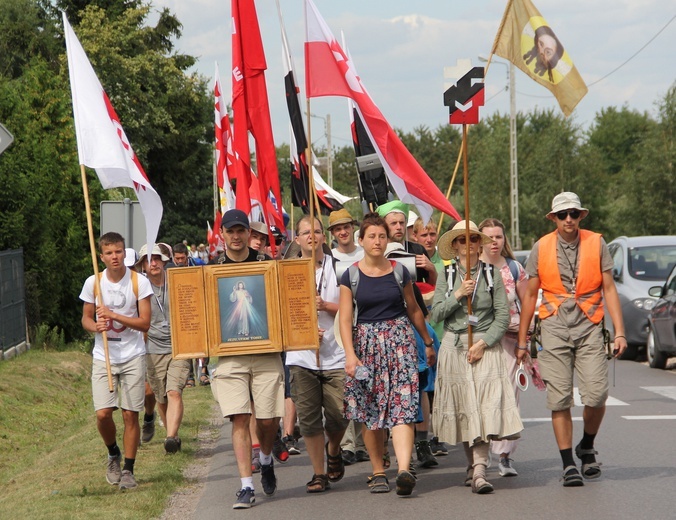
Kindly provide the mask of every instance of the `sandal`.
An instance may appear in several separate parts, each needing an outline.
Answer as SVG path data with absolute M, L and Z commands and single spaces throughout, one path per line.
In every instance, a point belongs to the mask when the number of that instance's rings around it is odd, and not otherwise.
M 325 474 L 313 474 L 311 481 L 306 484 L 306 489 L 307 493 L 319 493 L 324 492 L 330 488 L 329 477 Z
M 334 456 L 329 454 L 328 441 L 325 446 L 325 449 L 327 457 L 327 477 L 330 482 L 335 482 L 340 481 L 343 477 L 345 473 L 345 467 L 342 455 L 342 448 L 340 449 L 338 454 Z
M 205 373 L 204 373 L 200 375 L 199 382 L 200 386 L 206 386 L 210 385 L 210 381 L 209 376 Z
M 584 482 L 582 476 L 578 470 L 576 466 L 572 465 L 566 467 L 563 472 L 561 479 L 564 487 L 576 487 L 583 486 Z
M 396 494 L 400 496 L 406 496 L 411 495 L 412 491 L 416 484 L 416 477 L 407 471 L 402 471 L 398 473 L 396 480 Z
M 471 465 L 467 467 L 466 473 L 466 477 L 464 483 L 465 487 L 471 487 L 472 485 L 473 477 L 474 473 L 474 469 L 472 465 Z
M 195 379 L 191 377 L 192 378 L 188 378 L 186 382 L 186 388 L 190 388 L 195 387 Z
M 599 453 L 593 449 L 581 449 L 581 443 L 576 446 L 575 451 L 576 456 L 582 461 L 582 475 L 588 479 L 598 479 L 601 475 L 601 463 L 595 460 L 595 456 Z M 589 461 L 589 456 L 594 459 L 589 462 L 585 462 L 585 460 Z
M 368 477 L 368 487 L 370 488 L 370 492 L 375 494 L 378 493 L 387 493 L 390 491 L 389 482 L 385 474 L 386 473 L 377 473 Z
M 391 464 L 390 456 L 389 451 L 386 451 L 383 455 L 383 465 L 384 469 L 389 469 Z
M 493 493 L 494 489 L 492 485 L 482 476 L 478 476 L 472 479 L 471 486 L 473 493 L 482 494 L 488 494 Z

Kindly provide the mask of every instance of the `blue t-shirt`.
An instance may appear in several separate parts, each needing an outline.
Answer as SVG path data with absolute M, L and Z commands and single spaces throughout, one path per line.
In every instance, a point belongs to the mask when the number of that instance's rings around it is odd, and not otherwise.
M 393 272 L 381 277 L 371 277 L 365 274 L 360 269 L 360 276 L 356 296 L 358 314 L 357 323 L 365 323 L 389 320 L 405 315 L 406 311 L 402 297 L 402 292 L 399 287 Z M 342 275 L 340 284 L 351 290 L 349 268 Z M 403 269 L 403 276 L 404 287 L 412 282 L 407 269 Z

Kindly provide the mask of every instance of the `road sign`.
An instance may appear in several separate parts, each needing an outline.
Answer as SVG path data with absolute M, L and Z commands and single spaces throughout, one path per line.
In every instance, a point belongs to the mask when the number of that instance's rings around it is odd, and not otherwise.
M 131 247 L 137 251 L 146 243 L 146 229 L 145 220 L 139 202 L 128 199 L 121 201 L 102 201 L 100 205 L 100 231 L 101 235 L 108 232 L 116 232 L 122 235 L 125 239 L 125 243 L 127 247 Z
M 5 149 L 11 145 L 14 139 L 11 133 L 0 123 L 0 155 L 5 151 Z

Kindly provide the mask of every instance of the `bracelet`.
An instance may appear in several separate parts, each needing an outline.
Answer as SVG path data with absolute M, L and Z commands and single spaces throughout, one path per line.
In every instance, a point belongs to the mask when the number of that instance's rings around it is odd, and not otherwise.
M 517 348 L 519 350 L 525 351 L 529 349 L 529 347 L 528 346 L 524 346 L 522 347 L 517 345 L 516 349 Z
M 434 342 L 434 341 L 430 342 L 429 344 L 425 344 L 425 347 L 428 348 L 433 348 Z
M 620 336 L 615 336 L 615 339 L 619 338 L 623 338 L 626 339 L 626 336 L 622 335 L 618 335 Z

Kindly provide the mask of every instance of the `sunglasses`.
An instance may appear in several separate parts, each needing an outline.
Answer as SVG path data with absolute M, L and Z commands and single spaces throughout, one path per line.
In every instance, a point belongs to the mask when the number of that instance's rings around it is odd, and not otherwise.
M 471 235 L 470 238 L 470 242 L 475 244 L 479 242 L 480 242 L 481 238 L 479 235 Z M 465 236 L 461 236 L 456 239 L 460 245 L 465 245 L 466 243 L 466 238 Z
M 575 220 L 579 218 L 581 214 L 581 210 L 572 209 L 574 210 L 563 210 L 556 213 L 557 218 L 562 221 L 566 219 L 569 216 L 573 219 Z

